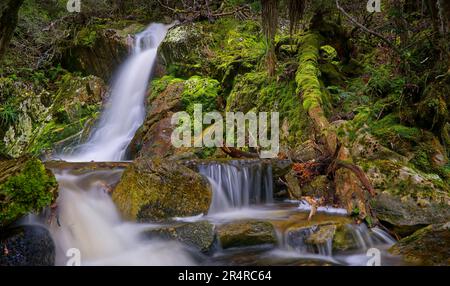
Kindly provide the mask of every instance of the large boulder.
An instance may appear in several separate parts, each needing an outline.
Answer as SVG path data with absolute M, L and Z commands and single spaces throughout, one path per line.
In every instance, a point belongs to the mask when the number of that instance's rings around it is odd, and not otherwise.
M 259 245 L 264 244 L 275 244 L 277 240 L 276 237 L 276 233 L 274 227 L 270 222 L 262 221 L 239 221 L 225 224 L 218 227 L 217 232 L 222 248 L 238 247 Z
M 379 220 L 395 231 L 398 235 L 405 236 L 410 234 L 420 228 L 429 224 L 441 223 L 450 220 L 450 195 L 447 183 L 442 180 L 439 176 L 422 172 L 402 162 L 394 160 L 374 160 L 362 162 L 362 166 L 372 184 L 380 194 L 373 198 L 371 204 Z
M 0 229 L 6 227 L 22 217 L 32 212 L 38 212 L 52 204 L 55 200 L 57 196 L 57 183 L 53 173 L 45 168 L 41 161 L 33 158 L 22 157 L 18 159 L 0 161 Z
M 390 248 L 390 252 L 397 255 L 402 255 L 407 262 L 424 265 L 439 265 L 450 266 L 450 222 L 443 224 L 430 225 L 417 231 L 410 236 L 404 238 Z
M 211 251 L 214 244 L 215 238 L 214 225 L 207 221 L 199 221 L 201 222 L 188 223 L 184 223 L 166 226 L 154 229 L 149 229 L 142 234 L 147 238 L 157 238 L 166 240 L 171 239 L 179 241 L 193 247 L 202 252 L 206 253 Z
M 130 158 L 141 157 L 145 157 L 149 158 L 156 157 L 162 157 L 193 158 L 193 149 L 187 147 L 179 148 L 175 148 L 171 142 L 171 136 L 176 126 L 171 123 L 172 117 L 177 111 L 185 111 L 192 115 L 195 104 L 202 104 L 202 108 L 203 112 L 214 111 L 217 107 L 217 100 L 220 87 L 219 83 L 214 79 L 195 76 L 185 80 L 168 76 L 154 80 L 151 85 L 149 97 L 149 105 L 146 118 L 143 125 L 137 132 L 130 144 L 127 153 Z
M 122 176 L 121 180 L 113 192 L 113 199 L 121 213 L 128 219 L 135 220 L 142 222 L 153 222 L 164 221 L 174 217 L 180 217 L 193 216 L 207 213 L 211 202 L 212 194 L 210 185 L 201 175 L 184 166 L 177 161 L 154 159 L 138 159 L 126 169 Z
M 34 225 L 25 225 L 9 230 L 2 234 L 0 242 L 0 266 L 53 266 L 55 262 L 55 246 L 49 231 L 45 227 Z

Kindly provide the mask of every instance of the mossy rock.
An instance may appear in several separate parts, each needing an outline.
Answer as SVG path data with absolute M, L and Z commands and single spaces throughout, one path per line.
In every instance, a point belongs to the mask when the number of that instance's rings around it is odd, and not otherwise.
M 125 170 L 119 183 L 113 193 L 112 197 L 118 208 L 125 218 L 136 221 L 145 222 L 155 222 L 166 221 L 173 217 L 180 217 L 193 216 L 207 213 L 211 202 L 212 195 L 210 186 L 205 178 L 176 161 L 156 159 L 152 160 L 148 159 L 138 159 Z
M 63 52 L 61 61 L 64 68 L 72 72 L 80 72 L 85 75 L 94 75 L 99 77 L 108 82 L 110 81 L 112 74 L 127 56 L 132 42 L 132 36 L 140 31 L 145 27 L 139 24 L 125 22 L 95 23 L 84 27 L 76 33 L 71 44 Z
M 306 243 L 316 245 L 323 245 L 328 243 L 328 242 L 332 241 L 335 235 L 336 230 L 336 226 L 334 225 L 325 225 L 321 226 L 313 233 L 306 239 Z
M 32 212 L 39 212 L 53 203 L 57 196 L 57 183 L 53 173 L 44 166 L 39 159 L 23 157 L 18 159 L 0 161 L 0 228 L 5 227 L 22 217 Z
M 393 254 L 398 255 L 402 255 L 407 262 L 423 265 L 444 266 L 450 266 L 450 221 L 442 224 L 434 224 L 423 228 L 415 232 L 411 235 L 402 239 L 388 250 Z
M 41 226 L 33 225 L 25 225 L 3 232 L 0 238 L 0 262 L 0 266 L 54 266 L 55 260 L 55 246 L 50 233 L 47 229 Z
M 205 221 L 199 222 L 178 224 L 166 226 L 159 228 L 147 230 L 142 234 L 147 238 L 157 238 L 165 240 L 170 239 L 176 240 L 183 243 L 193 247 L 202 252 L 207 253 L 211 251 L 214 244 L 215 238 L 214 225 L 209 222 Z
M 266 244 L 275 244 L 277 240 L 275 230 L 273 226 L 270 222 L 262 221 L 239 221 L 225 224 L 218 227 L 217 232 L 222 248 L 239 247 L 250 246 Z
M 345 224 L 342 224 L 337 226 L 332 242 L 332 247 L 334 252 L 346 251 L 355 249 L 359 248 L 355 240 L 351 227 Z

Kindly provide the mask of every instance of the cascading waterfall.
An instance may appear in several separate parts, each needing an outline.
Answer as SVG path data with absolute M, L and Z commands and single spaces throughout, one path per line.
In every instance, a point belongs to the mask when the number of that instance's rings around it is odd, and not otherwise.
M 140 236 L 143 225 L 123 222 L 109 194 L 105 192 L 111 179 L 118 171 L 109 171 L 105 173 L 93 172 L 74 175 L 66 172 L 59 173 L 55 170 L 60 188 L 58 203 L 59 212 L 57 221 L 52 224 L 50 229 L 56 245 L 56 264 L 65 266 L 70 257 L 66 256 L 68 250 L 75 249 L 79 251 L 82 265 L 189 265 L 193 264 L 190 258 L 183 250 L 181 246 L 170 242 L 148 241 L 143 241 Z M 112 94 L 104 110 L 98 125 L 86 143 L 79 146 L 72 154 L 61 157 L 67 161 L 77 162 L 100 161 L 119 161 L 124 159 L 125 151 L 135 132 L 142 123 L 145 115 L 144 101 L 151 72 L 156 59 L 158 46 L 164 38 L 169 26 L 160 24 L 152 24 L 143 32 L 136 36 L 133 52 L 129 59 L 125 62 L 112 86 Z
M 157 51 L 158 47 L 163 40 L 167 31 L 170 26 L 161 24 L 151 24 L 147 29 L 136 36 L 132 54 L 128 60 L 124 63 L 118 74 L 116 79 L 112 85 L 112 91 L 109 99 L 98 123 L 87 142 L 79 146 L 70 154 L 60 156 L 63 160 L 75 162 L 100 161 L 119 161 L 124 159 L 127 146 L 132 139 L 136 131 L 142 124 L 145 117 L 145 105 L 144 103 L 149 80 L 157 55 Z
M 255 205 L 271 203 L 273 200 L 273 182 L 271 164 L 267 165 L 259 161 L 236 160 L 224 163 L 216 163 L 201 165 L 199 167 L 200 173 L 207 177 L 212 186 L 213 192 L 213 196 L 212 203 L 209 210 L 209 214 L 224 212 L 248 207 L 251 205 Z

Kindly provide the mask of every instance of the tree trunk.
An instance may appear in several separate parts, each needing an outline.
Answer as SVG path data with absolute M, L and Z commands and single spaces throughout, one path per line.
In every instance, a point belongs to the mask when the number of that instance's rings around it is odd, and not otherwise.
M 0 60 L 1 60 L 11 39 L 18 20 L 18 12 L 20 8 L 23 3 L 23 0 L 3 0 L 0 4 Z
M 323 139 L 327 152 L 330 156 L 336 153 L 336 160 L 338 166 L 341 161 L 348 165 L 352 165 L 352 159 L 349 150 L 344 146 L 338 147 L 338 141 L 336 132 L 329 122 L 322 107 L 322 103 L 323 99 L 319 77 L 320 71 L 318 67 L 319 55 L 319 50 L 321 43 L 321 36 L 317 33 L 311 32 L 304 36 L 301 45 L 301 51 L 299 55 L 299 68 L 296 75 L 297 91 L 301 96 L 303 101 L 303 106 L 307 111 L 309 116 L 313 123 L 316 134 L 320 134 Z M 335 192 L 340 201 L 341 205 L 350 213 L 357 209 L 359 213 L 360 218 L 363 219 L 370 215 L 370 209 L 368 205 L 365 192 L 358 183 L 359 179 L 351 169 L 347 168 L 338 168 L 334 167 L 329 170 L 334 171 Z M 371 192 L 372 188 L 367 190 Z

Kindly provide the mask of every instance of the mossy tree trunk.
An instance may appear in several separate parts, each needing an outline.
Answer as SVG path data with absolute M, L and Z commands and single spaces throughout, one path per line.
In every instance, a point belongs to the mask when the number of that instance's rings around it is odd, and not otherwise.
M 18 12 L 20 8 L 23 3 L 23 0 L 2 0 L 0 4 L 0 60 L 1 60 L 11 39 L 18 20 Z
M 317 33 L 311 32 L 304 36 L 301 45 L 301 51 L 299 55 L 299 68 L 296 74 L 297 91 L 301 96 L 303 101 L 303 105 L 313 123 L 316 133 L 320 135 L 323 139 L 326 151 L 330 155 L 337 153 L 337 162 L 341 162 L 347 164 L 352 164 L 352 159 L 349 150 L 343 146 L 338 149 L 338 141 L 336 131 L 329 122 L 325 114 L 323 107 L 323 98 L 321 88 L 321 83 L 319 79 L 320 71 L 318 67 L 318 63 L 320 54 L 319 50 L 321 45 L 321 36 Z M 356 209 L 361 219 L 366 218 L 369 213 L 369 207 L 367 202 L 365 193 L 358 183 L 359 180 L 353 171 L 345 168 L 339 168 L 334 174 L 335 192 L 342 206 L 346 208 L 349 213 L 354 212 Z

